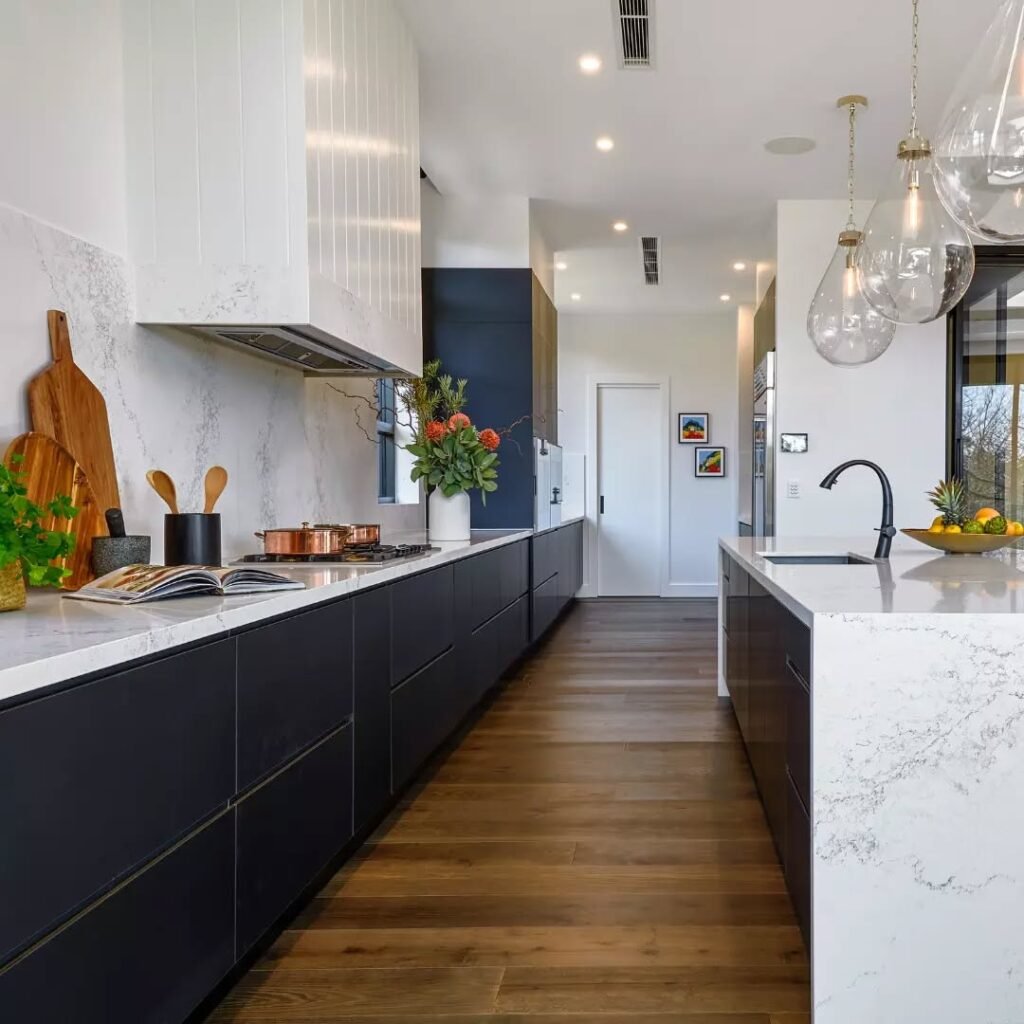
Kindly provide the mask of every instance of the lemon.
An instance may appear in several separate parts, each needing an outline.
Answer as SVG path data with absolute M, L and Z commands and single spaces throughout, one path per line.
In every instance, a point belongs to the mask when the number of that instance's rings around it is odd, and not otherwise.
M 938 520 L 929 527 L 927 532 L 934 534 L 940 534 L 944 532 L 944 528 L 942 522 L 942 517 L 939 517 Z
M 1014 521 L 1009 524 L 1008 533 L 1017 536 L 1024 536 L 1024 524 L 1018 521 Z
M 943 532 L 947 534 L 959 534 L 963 532 L 960 526 L 955 524 L 944 527 Z
M 931 524 L 931 528 L 943 527 L 944 523 L 944 515 L 939 515 L 934 518 Z

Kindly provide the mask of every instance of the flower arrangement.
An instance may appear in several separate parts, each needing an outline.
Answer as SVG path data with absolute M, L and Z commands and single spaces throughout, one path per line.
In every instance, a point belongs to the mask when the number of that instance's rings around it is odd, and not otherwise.
M 411 476 L 413 481 L 424 480 L 429 488 L 439 488 L 446 498 L 478 488 L 485 505 L 487 494 L 497 490 L 498 449 L 501 439 L 497 431 L 490 428 L 478 430 L 462 410 L 466 401 L 467 380 L 454 381 L 450 375 L 442 374 L 440 359 L 425 364 L 422 377 L 411 381 L 397 382 L 398 395 L 409 412 L 415 431 L 415 441 L 405 447 L 415 458 Z
M 13 455 L 10 466 L 0 463 L 0 572 L 17 564 L 31 585 L 55 585 L 71 574 L 70 570 L 51 564 L 53 560 L 71 554 L 75 546 L 75 535 L 69 532 L 48 530 L 41 525 L 48 515 L 63 519 L 73 518 L 78 512 L 67 495 L 57 495 L 44 508 L 28 500 L 23 473 L 18 471 L 18 464 L 25 458 L 20 455 Z

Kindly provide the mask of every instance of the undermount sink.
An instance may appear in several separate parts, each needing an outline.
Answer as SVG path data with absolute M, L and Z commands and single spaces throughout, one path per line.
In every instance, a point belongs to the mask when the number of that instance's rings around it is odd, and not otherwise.
M 809 554 L 805 555 L 793 554 L 792 555 L 764 553 L 760 556 L 772 564 L 781 565 L 870 565 L 875 563 L 869 558 L 851 554 Z

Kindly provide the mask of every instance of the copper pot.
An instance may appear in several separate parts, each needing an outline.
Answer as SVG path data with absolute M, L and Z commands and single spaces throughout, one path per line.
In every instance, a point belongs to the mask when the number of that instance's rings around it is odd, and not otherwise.
M 311 526 L 305 521 L 301 528 L 277 528 L 258 532 L 254 535 L 263 540 L 265 553 L 277 555 L 337 554 L 343 550 L 348 541 L 350 528 L 346 526 L 322 525 Z
M 350 524 L 339 528 L 348 530 L 347 546 L 376 545 L 380 543 L 380 524 Z

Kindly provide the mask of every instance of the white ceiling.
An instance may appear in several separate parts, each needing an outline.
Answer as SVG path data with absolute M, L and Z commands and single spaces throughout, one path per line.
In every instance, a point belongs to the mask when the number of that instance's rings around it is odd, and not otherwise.
M 422 165 L 442 194 L 528 196 L 539 200 L 544 235 L 570 268 L 556 275 L 556 302 L 561 310 L 722 310 L 719 293 L 729 292 L 734 302 L 754 300 L 754 261 L 771 257 L 774 203 L 781 198 L 839 198 L 845 195 L 846 123 L 834 100 L 845 93 L 866 93 L 872 104 L 858 124 L 859 197 L 872 198 L 893 162 L 896 142 L 908 127 L 911 0 L 655 0 L 655 71 L 617 68 L 612 0 L 398 0 L 421 50 Z M 921 124 L 926 133 L 933 130 L 959 71 L 999 6 L 999 0 L 925 0 L 921 5 Z M 639 234 L 661 235 L 666 252 L 661 287 L 646 287 L 640 282 Z M 763 150 L 764 141 L 779 135 L 806 135 L 818 140 L 818 149 L 802 157 L 774 157 Z M 602 73 L 592 77 L 579 73 L 577 57 L 593 51 L 605 59 Z M 593 142 L 604 133 L 616 140 L 612 154 L 597 153 Z M 610 224 L 621 217 L 631 225 L 627 234 L 616 236 Z M 735 259 L 749 262 L 744 275 L 731 270 Z M 580 292 L 584 300 L 571 304 L 570 292 Z

